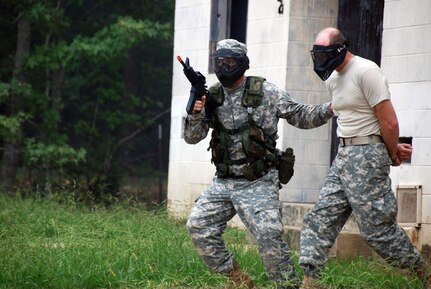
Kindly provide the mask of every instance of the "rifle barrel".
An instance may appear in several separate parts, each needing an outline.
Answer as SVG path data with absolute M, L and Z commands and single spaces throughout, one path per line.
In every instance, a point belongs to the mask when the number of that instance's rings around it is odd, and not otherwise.
M 178 54 L 177 59 L 182 65 L 185 69 L 187 68 L 186 64 L 185 64 L 182 59 Z

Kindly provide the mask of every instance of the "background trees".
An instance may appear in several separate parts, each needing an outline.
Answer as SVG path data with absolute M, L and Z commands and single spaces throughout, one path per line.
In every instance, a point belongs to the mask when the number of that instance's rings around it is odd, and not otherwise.
M 155 169 L 160 173 L 166 171 L 168 157 L 169 113 L 171 92 L 172 40 L 174 0 L 151 1 L 147 0 L 122 1 L 108 0 L 3 0 L 0 5 L 0 36 L 2 40 L 0 51 L 0 136 L 1 186 L 9 193 L 22 186 L 50 189 L 53 184 L 67 184 L 73 182 L 92 192 L 96 198 L 108 193 L 115 194 L 124 177 L 142 176 Z M 159 150 L 159 124 L 163 127 L 162 155 Z

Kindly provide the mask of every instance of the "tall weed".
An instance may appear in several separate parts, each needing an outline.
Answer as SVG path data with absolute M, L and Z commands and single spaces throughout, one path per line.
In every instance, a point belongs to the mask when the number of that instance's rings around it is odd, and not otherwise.
M 90 208 L 74 203 L 70 200 L 64 201 L 60 204 L 58 198 L 44 199 L 27 197 L 23 198 L 19 197 L 13 198 L 0 194 L 0 288 L 222 288 L 227 277 L 209 272 L 197 254 L 186 231 L 184 222 L 171 219 L 164 209 L 149 211 L 144 206 L 120 204 L 108 208 L 95 206 Z M 387 265 L 383 261 L 358 258 L 350 261 L 330 260 L 322 282 L 331 288 L 377 288 L 381 289 L 400 288 L 422 288 L 419 280 Z M 244 269 L 248 271 L 259 288 L 273 288 L 267 277 L 255 246 L 251 244 L 246 232 L 235 229 L 228 229 L 225 235 L 226 242 L 234 253 Z

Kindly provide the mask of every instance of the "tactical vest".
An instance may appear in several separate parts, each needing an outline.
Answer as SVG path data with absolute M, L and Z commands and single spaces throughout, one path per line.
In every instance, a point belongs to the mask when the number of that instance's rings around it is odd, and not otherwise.
M 246 83 L 241 102 L 243 107 L 247 108 L 248 120 L 239 129 L 226 129 L 219 120 L 216 112 L 216 108 L 224 103 L 224 93 L 221 84 L 219 83 L 209 88 L 208 105 L 206 109 L 210 110 L 212 131 L 212 136 L 208 150 L 212 149 L 212 157 L 211 162 L 215 164 L 217 176 L 222 178 L 229 177 L 242 177 L 252 181 L 261 177 L 267 173 L 270 168 L 278 166 L 278 155 L 275 140 L 267 135 L 264 130 L 255 123 L 252 116 L 255 108 L 259 106 L 264 95 L 263 88 L 264 78 L 252 76 L 246 78 Z M 243 149 L 247 157 L 237 160 L 230 160 L 227 153 L 227 144 L 226 139 L 228 135 L 234 135 L 240 133 Z M 231 165 L 244 165 L 245 165 L 242 171 L 242 175 L 234 175 L 231 170 Z

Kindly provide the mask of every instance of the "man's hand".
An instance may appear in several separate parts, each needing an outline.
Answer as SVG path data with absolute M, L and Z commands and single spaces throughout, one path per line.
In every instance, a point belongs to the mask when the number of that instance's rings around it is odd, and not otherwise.
M 410 144 L 406 144 L 402 143 L 404 144 L 398 144 L 397 147 L 397 156 L 401 162 L 406 160 L 410 160 L 411 159 L 412 151 L 412 147 Z
M 410 144 L 406 144 L 402 143 L 404 144 L 397 144 L 397 151 L 395 156 L 391 156 L 392 164 L 392 166 L 398 166 L 400 165 L 402 161 L 409 160 L 411 159 L 412 150 L 412 146 Z
M 196 100 L 194 105 L 193 112 L 196 113 L 200 113 L 205 105 L 206 100 L 206 96 L 202 96 L 201 100 Z

